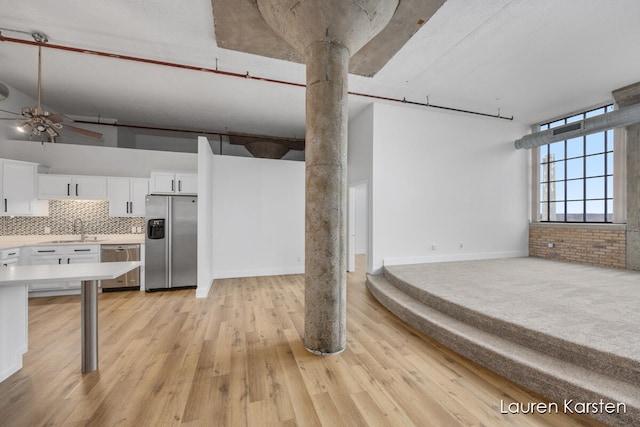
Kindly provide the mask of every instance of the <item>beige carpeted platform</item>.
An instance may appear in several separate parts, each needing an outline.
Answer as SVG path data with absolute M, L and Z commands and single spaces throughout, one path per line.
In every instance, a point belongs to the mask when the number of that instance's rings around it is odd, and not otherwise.
M 476 261 L 424 264 L 385 267 L 384 276 L 368 276 L 367 285 L 376 298 L 391 311 L 410 324 L 473 360 L 556 401 L 566 399 L 621 401 L 629 402 L 627 414 L 612 417 L 608 414 L 596 414 L 596 418 L 613 425 L 640 425 L 640 288 L 640 272 L 602 268 L 533 258 L 516 258 Z

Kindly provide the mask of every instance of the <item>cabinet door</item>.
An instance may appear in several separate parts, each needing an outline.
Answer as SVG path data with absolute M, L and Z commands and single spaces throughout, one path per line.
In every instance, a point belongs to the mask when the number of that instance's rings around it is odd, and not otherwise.
M 3 199 L 2 212 L 7 215 L 28 215 L 32 214 L 32 204 L 36 198 L 35 190 L 36 186 L 36 164 L 12 162 L 3 162 L 2 175 L 2 181 Z
M 176 189 L 178 194 L 184 194 L 197 195 L 197 174 L 185 173 L 177 173 L 176 176 L 177 185 Z
M 150 175 L 150 194 L 174 194 L 176 190 L 175 174 L 171 172 L 152 172 Z
M 54 255 L 40 255 L 31 257 L 31 264 L 36 265 L 44 265 L 59 264 L 66 261 L 65 255 L 56 254 Z M 29 291 L 59 290 L 65 289 L 66 284 L 63 282 L 40 282 L 36 283 L 29 283 Z
M 107 182 L 106 177 L 88 176 L 75 176 L 75 179 L 72 191 L 76 198 L 87 200 L 107 200 Z
M 145 217 L 145 211 L 146 197 L 149 193 L 149 180 L 145 179 L 130 179 L 130 214 L 134 216 Z
M 130 216 L 130 180 L 127 178 L 108 178 L 108 185 L 109 215 L 110 217 L 121 217 Z
M 40 174 L 38 177 L 38 192 L 39 198 L 47 200 L 52 199 L 67 199 L 72 198 L 71 186 L 72 182 L 72 176 L 62 175 L 54 175 Z

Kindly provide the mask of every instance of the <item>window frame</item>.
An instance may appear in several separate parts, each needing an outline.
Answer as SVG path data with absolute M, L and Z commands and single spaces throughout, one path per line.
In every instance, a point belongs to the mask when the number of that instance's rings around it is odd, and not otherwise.
M 615 143 L 616 139 L 613 128 L 603 131 L 567 140 L 563 140 L 537 147 L 536 154 L 533 158 L 535 166 L 534 178 L 535 192 L 534 205 L 535 223 L 582 224 L 610 224 L 616 222 L 616 204 L 614 196 L 616 192 L 616 176 L 623 171 L 618 171 L 616 157 L 617 148 Z M 607 104 L 558 119 L 551 120 L 538 126 L 538 130 L 542 131 L 613 111 L 613 104 Z M 590 175 L 587 167 L 590 159 L 595 158 L 602 155 L 602 174 L 596 175 Z M 598 134 L 602 134 L 602 147 L 604 151 L 588 152 L 588 138 Z M 602 186 L 602 197 L 589 197 L 588 183 L 596 179 L 601 181 L 597 184 Z M 581 160 L 581 175 L 576 177 L 569 176 L 568 162 Z M 582 187 L 580 197 L 573 197 L 569 194 L 568 185 L 579 181 Z M 581 140 L 580 155 L 570 155 L 569 144 L 579 138 Z M 552 145 L 562 143 L 562 158 L 557 160 L 551 158 L 553 152 Z M 594 202 L 600 202 L 604 212 L 590 213 L 588 206 Z M 561 172 L 563 176 L 558 178 L 551 170 L 552 164 L 562 164 Z M 562 197 L 558 199 L 550 184 L 562 184 Z M 574 215 L 570 212 L 569 205 L 578 203 L 581 205 L 581 212 Z M 562 209 L 559 213 L 556 207 L 558 203 L 562 204 Z M 581 216 L 582 220 L 577 220 L 576 216 Z

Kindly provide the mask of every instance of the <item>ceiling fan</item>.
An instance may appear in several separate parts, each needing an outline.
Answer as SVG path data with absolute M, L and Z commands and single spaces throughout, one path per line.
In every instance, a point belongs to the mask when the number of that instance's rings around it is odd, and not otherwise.
M 73 120 L 62 114 L 52 114 L 44 109 L 41 104 L 41 89 L 42 85 L 41 80 L 42 50 L 41 45 L 38 45 L 38 65 L 37 88 L 37 105 L 34 107 L 24 107 L 21 113 L 16 113 L 11 111 L 0 109 L 0 111 L 22 117 L 21 119 L 15 117 L 9 118 L 0 118 L 0 120 L 21 120 L 20 124 L 16 127 L 18 131 L 37 136 L 43 136 L 48 138 L 50 142 L 55 142 L 54 138 L 60 135 L 59 131 L 66 130 L 94 139 L 101 139 L 103 134 L 73 126 L 67 123 L 73 123 Z M 46 43 L 49 39 L 42 33 L 35 32 L 31 35 L 37 43 Z

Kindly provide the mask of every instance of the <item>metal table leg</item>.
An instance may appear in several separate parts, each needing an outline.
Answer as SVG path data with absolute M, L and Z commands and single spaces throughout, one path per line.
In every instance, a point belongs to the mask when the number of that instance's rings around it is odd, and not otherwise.
M 82 281 L 81 294 L 81 324 L 82 368 L 82 374 L 94 371 L 98 369 L 98 314 L 97 306 L 98 282 L 95 280 Z

